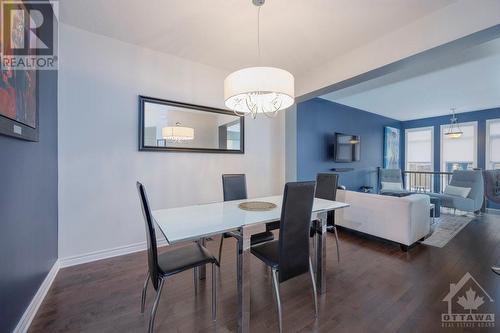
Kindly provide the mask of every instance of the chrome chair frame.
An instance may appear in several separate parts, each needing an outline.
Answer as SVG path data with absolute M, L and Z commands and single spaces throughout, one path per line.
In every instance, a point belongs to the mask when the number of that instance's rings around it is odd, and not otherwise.
M 314 275 L 312 262 L 309 251 L 309 245 L 311 213 L 314 198 L 315 182 L 297 182 L 293 183 L 287 183 L 285 186 L 280 224 L 280 235 L 279 240 L 251 246 L 251 253 L 261 260 L 263 263 L 271 269 L 273 287 L 279 320 L 279 332 L 283 333 L 283 328 L 282 307 L 280 295 L 280 283 L 309 272 L 312 285 L 313 296 L 315 311 L 315 317 L 318 317 L 318 309 L 316 280 Z
M 283 331 L 282 314 L 282 306 L 280 296 L 279 284 L 278 279 L 278 269 L 272 268 L 272 282 L 275 295 L 276 302 L 279 320 L 279 329 L 280 333 L 284 332 Z M 315 310 L 315 317 L 318 317 L 318 310 L 317 293 L 315 277 L 314 276 L 312 262 L 309 257 L 309 269 L 312 286 L 314 302 Z
M 194 277 L 195 295 L 198 291 L 198 279 L 199 267 L 204 267 L 210 263 L 212 267 L 212 320 L 216 320 L 216 270 L 215 266 L 219 264 L 216 258 L 203 246 L 203 242 L 199 242 L 158 255 L 154 219 L 151 212 L 150 207 L 145 188 L 141 183 L 137 182 L 137 187 L 140 199 L 142 211 L 146 227 L 146 233 L 148 260 L 148 272 L 145 279 L 141 295 L 141 313 L 144 313 L 145 304 L 147 292 L 147 288 L 150 281 L 156 290 L 156 293 L 149 317 L 148 332 L 152 333 L 154 329 L 154 323 L 159 301 L 166 279 L 169 277 L 186 270 L 193 269 Z M 183 261 L 178 260 L 179 257 L 190 258 L 189 260 Z M 164 262 L 169 262 L 171 266 L 163 266 Z M 172 256 L 175 252 L 176 256 Z M 176 264 L 173 263 L 177 260 Z
M 159 301 L 166 278 L 160 278 L 159 286 L 154 299 L 153 305 L 151 309 L 149 322 L 148 327 L 148 332 L 153 332 L 156 313 Z M 216 319 L 216 268 L 215 269 L 216 264 L 212 262 L 211 267 L 212 276 L 211 309 L 211 318 L 214 322 Z M 141 305 L 141 314 L 144 313 L 147 290 L 148 285 L 150 280 L 150 273 L 148 272 L 145 279 L 142 292 Z M 198 267 L 193 270 L 194 275 L 195 295 L 198 291 Z

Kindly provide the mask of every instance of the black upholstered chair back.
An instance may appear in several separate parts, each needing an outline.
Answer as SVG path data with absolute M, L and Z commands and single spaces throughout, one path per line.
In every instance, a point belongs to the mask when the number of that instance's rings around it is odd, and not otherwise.
M 317 198 L 334 201 L 336 200 L 336 197 L 338 185 L 338 178 L 339 180 L 338 174 L 326 173 L 318 173 L 316 180 L 316 188 L 315 197 Z M 328 211 L 327 216 L 328 221 L 328 225 L 334 225 L 334 211 Z
M 316 180 L 316 188 L 315 197 L 318 198 L 328 200 L 335 201 L 336 197 L 337 190 L 338 184 L 338 175 L 330 173 L 318 173 Z
M 145 187 L 139 182 L 137 182 L 137 187 L 139 194 L 141 204 L 142 212 L 144 217 L 146 229 L 147 246 L 148 254 L 148 266 L 152 283 L 156 291 L 158 288 L 160 278 L 159 275 L 158 263 L 157 244 L 156 240 L 155 229 L 149 203 L 146 192 Z
M 283 282 L 298 275 L 308 272 L 309 268 L 309 233 L 311 221 L 311 216 L 314 198 L 315 188 L 315 182 L 296 182 L 294 183 L 287 183 L 284 190 L 283 201 L 280 224 L 279 247 L 279 282 Z
M 246 179 L 245 174 L 222 174 L 223 192 L 223 200 L 226 201 L 240 200 L 247 199 Z

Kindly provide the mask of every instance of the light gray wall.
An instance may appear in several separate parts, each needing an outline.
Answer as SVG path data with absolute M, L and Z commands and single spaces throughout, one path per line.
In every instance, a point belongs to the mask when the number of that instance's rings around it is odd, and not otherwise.
M 223 107 L 223 81 L 227 73 L 205 66 L 121 42 L 61 24 L 60 34 L 59 109 L 59 257 L 64 258 L 145 242 L 145 233 L 135 183 L 138 179 L 146 185 L 153 209 L 212 202 L 222 200 L 221 173 L 246 173 L 250 197 L 282 193 L 284 179 L 284 113 L 272 120 L 262 116 L 255 120 L 246 118 L 245 155 L 221 154 L 147 152 L 138 152 L 138 94 L 216 107 Z

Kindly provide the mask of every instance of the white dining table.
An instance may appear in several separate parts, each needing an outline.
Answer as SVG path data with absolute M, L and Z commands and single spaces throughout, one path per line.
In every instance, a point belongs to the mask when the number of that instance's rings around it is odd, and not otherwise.
M 199 241 L 204 242 L 205 238 L 221 234 L 225 232 L 231 232 L 238 240 L 237 268 L 238 312 L 238 332 L 250 332 L 250 298 L 251 294 L 250 271 L 250 235 L 264 231 L 266 223 L 280 220 L 283 195 L 273 196 L 196 205 L 174 208 L 154 210 L 152 214 L 159 228 L 165 237 L 168 245 L 190 241 Z M 315 198 L 313 204 L 312 219 L 318 221 L 314 252 L 312 256 L 318 293 L 326 293 L 326 234 L 327 212 L 350 206 L 345 203 Z M 276 208 L 266 211 L 248 211 L 237 207 L 240 203 L 248 201 L 259 201 L 275 203 Z M 201 278 L 205 274 L 203 268 Z

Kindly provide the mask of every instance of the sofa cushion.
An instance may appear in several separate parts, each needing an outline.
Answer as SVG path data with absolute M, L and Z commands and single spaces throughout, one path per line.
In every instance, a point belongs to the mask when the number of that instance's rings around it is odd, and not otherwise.
M 463 198 L 467 198 L 471 190 L 471 188 L 469 187 L 463 187 L 457 186 L 449 185 L 445 187 L 444 194 L 455 196 L 458 196 Z

